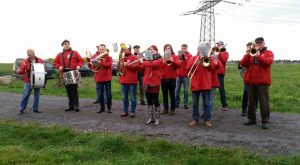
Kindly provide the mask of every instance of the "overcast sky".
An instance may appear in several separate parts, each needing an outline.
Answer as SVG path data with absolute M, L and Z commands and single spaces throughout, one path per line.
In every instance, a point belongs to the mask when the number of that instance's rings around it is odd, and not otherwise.
M 36 55 L 42 58 L 54 58 L 58 52 L 62 51 L 61 42 L 65 39 L 70 40 L 72 48 L 78 51 L 84 57 L 83 51 L 85 47 L 95 53 L 97 44 L 104 43 L 111 51 L 113 42 L 119 43 L 124 42 L 132 45 L 139 44 L 143 50 L 153 44 L 157 45 L 161 53 L 164 44 L 170 43 L 175 50 L 179 50 L 182 43 L 187 43 L 189 46 L 189 51 L 194 55 L 199 41 L 201 15 L 179 16 L 183 12 L 196 9 L 199 4 L 200 0 L 80 0 L 10 0 L 1 2 L 0 11 L 0 44 L 0 63 L 7 62 L 13 62 L 15 58 L 22 57 L 26 57 L 26 49 L 31 48 L 35 49 Z M 241 5 L 235 5 L 222 2 L 216 5 L 215 9 L 216 15 L 216 41 L 221 40 L 225 42 L 230 55 L 229 60 L 240 60 L 245 52 L 245 46 L 248 41 L 251 41 L 260 36 L 264 37 L 268 48 L 273 51 L 276 59 L 300 59 L 298 47 L 300 40 L 300 0 L 232 0 L 231 2 L 241 3 Z M 116 53 L 112 53 L 113 58 L 117 58 Z

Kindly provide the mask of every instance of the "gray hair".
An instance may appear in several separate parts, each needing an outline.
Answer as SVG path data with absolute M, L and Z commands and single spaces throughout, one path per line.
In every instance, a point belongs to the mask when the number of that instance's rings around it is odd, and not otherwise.
M 209 42 L 200 42 L 198 46 L 198 50 L 201 56 L 207 56 L 209 51 L 211 47 L 211 46 Z

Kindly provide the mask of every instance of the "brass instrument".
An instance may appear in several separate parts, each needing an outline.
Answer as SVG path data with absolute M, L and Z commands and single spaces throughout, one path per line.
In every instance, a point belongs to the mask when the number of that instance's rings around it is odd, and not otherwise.
M 191 79 L 192 79 L 192 78 L 196 71 L 198 67 L 199 63 L 196 62 L 199 62 L 200 58 L 200 54 L 199 57 L 198 55 L 192 66 L 187 75 L 188 78 Z
M 92 64 L 92 68 L 90 69 L 94 72 L 99 72 L 102 68 L 101 63 L 99 61 L 103 59 L 104 56 L 108 54 L 108 53 L 106 50 L 104 53 L 100 54 L 96 57 L 95 58 L 91 58 L 90 61 Z
M 209 56 L 205 56 L 201 58 L 200 63 L 205 67 L 209 67 L 211 63 L 211 58 L 210 60 Z
M 126 45 L 123 43 L 121 43 L 120 46 L 121 49 L 119 55 L 119 59 L 118 63 L 119 67 L 119 76 L 121 76 L 125 75 L 126 71 L 126 66 L 124 64 L 125 50 L 128 49 Z
M 249 55 L 251 56 L 255 56 L 257 53 L 257 48 L 253 47 L 249 50 Z
M 172 63 L 173 62 L 169 59 L 173 57 L 171 57 L 171 52 L 169 51 L 165 51 L 164 54 L 164 58 L 166 61 L 166 63 L 169 67 Z

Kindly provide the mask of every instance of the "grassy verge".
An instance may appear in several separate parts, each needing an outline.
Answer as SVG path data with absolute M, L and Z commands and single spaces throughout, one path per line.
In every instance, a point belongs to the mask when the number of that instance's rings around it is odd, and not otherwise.
M 232 164 L 297 164 L 300 160 L 300 156 L 286 157 L 278 157 L 270 158 L 265 160 L 257 156 L 239 148 L 232 149 L 222 148 L 214 148 L 195 146 L 189 146 L 177 143 L 173 144 L 160 139 L 150 140 L 142 137 L 138 137 L 127 135 L 119 135 L 95 132 L 89 133 L 82 133 L 76 132 L 68 128 L 56 126 L 43 126 L 33 123 L 22 123 L 6 120 L 0 120 L 0 164 L 91 164 Z
M 273 64 L 272 69 L 272 78 L 273 82 L 269 89 L 270 95 L 271 111 L 284 112 L 300 113 L 300 73 L 300 64 Z M 229 104 L 229 108 L 236 109 L 241 109 L 241 104 L 243 89 L 243 82 L 236 65 L 230 64 L 227 68 L 227 72 L 225 78 L 225 84 L 228 106 Z M 92 77 L 84 78 L 79 89 L 79 94 L 81 98 L 95 98 L 95 83 Z M 57 85 L 58 79 L 49 80 L 47 84 L 47 88 L 41 90 L 41 95 L 67 96 L 64 87 Z M 12 84 L 7 86 L 0 85 L 0 91 L 5 92 L 11 92 L 22 93 L 22 82 L 17 81 Z M 120 84 L 118 82 L 118 77 L 113 77 L 112 84 L 112 95 L 114 100 L 121 100 L 122 96 L 120 88 Z M 215 103 L 215 107 L 220 107 L 219 93 L 216 89 Z M 191 98 L 191 92 L 189 92 L 189 105 L 192 105 Z M 183 90 L 180 98 L 183 100 Z M 159 96 L 161 103 L 162 101 L 162 95 Z M 0 73 L 7 71 L 1 69 Z M 4 68 L 12 68 L 7 66 Z

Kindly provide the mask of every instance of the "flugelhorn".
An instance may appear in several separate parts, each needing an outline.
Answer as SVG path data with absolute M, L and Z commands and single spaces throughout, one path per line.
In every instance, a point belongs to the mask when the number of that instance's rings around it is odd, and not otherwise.
M 93 67 L 90 69 L 94 72 L 98 72 L 102 69 L 101 62 L 100 64 L 99 60 L 102 60 L 104 56 L 108 54 L 108 52 L 106 51 L 104 52 L 101 54 L 100 54 L 96 57 L 90 59 L 90 63 L 91 62 Z

